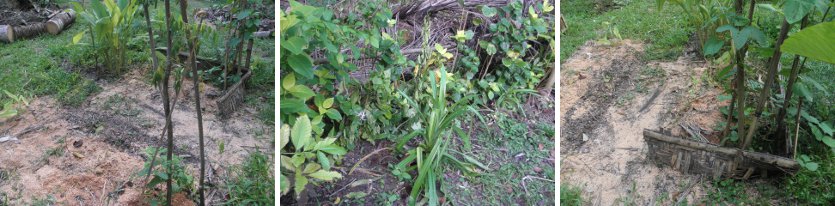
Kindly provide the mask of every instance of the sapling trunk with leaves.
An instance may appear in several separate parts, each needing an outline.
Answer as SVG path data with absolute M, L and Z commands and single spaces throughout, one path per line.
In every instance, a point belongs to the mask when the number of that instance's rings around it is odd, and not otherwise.
M 167 60 L 165 72 L 163 79 L 163 96 L 164 108 L 166 115 L 166 126 L 168 130 L 167 139 L 167 159 L 169 163 L 172 161 L 174 148 L 173 139 L 173 125 L 171 122 L 171 106 L 169 105 L 168 94 L 168 83 L 173 64 L 172 48 L 173 44 L 173 34 L 171 22 L 170 0 L 165 0 L 164 3 L 166 24 L 167 36 L 167 47 L 166 54 Z M 173 181 L 172 174 L 173 176 L 173 165 L 168 164 L 167 167 L 168 178 L 166 182 L 166 190 L 167 188 L 166 201 L 167 205 L 171 205 L 171 201 L 173 196 L 173 189 L 172 185 Z
M 806 58 L 804 58 L 802 62 L 798 68 L 798 62 L 800 62 L 800 55 L 795 55 L 792 65 L 791 71 L 786 87 L 786 93 L 784 98 L 783 107 L 779 109 L 777 113 L 776 120 L 778 123 L 777 127 L 778 131 L 785 131 L 787 127 L 787 123 L 783 120 L 786 118 L 788 105 L 790 104 L 793 93 L 794 84 L 796 83 L 799 71 L 805 66 Z M 824 22 L 831 8 L 830 6 L 824 13 L 821 19 L 821 22 Z M 805 28 L 808 20 L 808 15 L 803 18 L 801 25 L 801 28 Z M 789 137 L 785 134 L 781 132 L 777 134 L 778 139 L 788 139 Z
M 764 107 L 767 101 L 770 100 L 770 92 L 776 79 L 778 68 L 782 54 L 780 50 L 780 47 L 787 36 L 788 32 L 791 28 L 791 24 L 790 24 L 784 18 L 779 35 L 776 42 L 774 52 L 770 60 L 768 65 L 766 78 L 764 86 L 760 91 L 755 112 L 752 120 L 752 124 L 745 138 L 743 148 L 746 148 L 751 142 L 754 134 L 757 130 L 759 126 L 759 119 L 763 113 Z M 779 129 L 778 132 L 782 132 Z
M 747 45 L 742 45 L 740 49 L 736 50 L 735 55 L 736 74 L 735 83 L 735 94 L 737 102 L 736 104 L 737 114 L 737 135 L 745 134 L 745 117 L 744 113 L 745 107 L 745 94 L 746 90 L 745 81 L 745 68 L 744 61 L 747 50 Z M 736 0 L 734 6 L 737 15 L 743 15 L 744 0 Z M 749 13 L 752 13 L 754 7 L 752 6 Z M 738 45 L 734 45 L 734 47 L 739 47 Z M 749 18 L 749 26 L 750 24 L 750 16 Z M 745 146 L 745 143 L 741 144 Z M 752 0 L 752 4 L 754 3 Z
M 204 189 L 205 167 L 205 156 L 203 132 L 202 117 L 202 112 L 201 108 L 199 86 L 200 84 L 197 70 L 195 48 L 195 43 L 196 39 L 192 39 L 191 26 L 185 26 L 186 37 L 189 50 L 189 63 L 191 67 L 194 92 L 195 103 L 198 125 L 198 132 L 200 155 L 200 172 L 198 192 L 199 194 L 199 205 L 205 205 Z M 180 0 L 180 7 L 181 17 L 184 25 L 188 25 L 187 4 L 187 0 Z

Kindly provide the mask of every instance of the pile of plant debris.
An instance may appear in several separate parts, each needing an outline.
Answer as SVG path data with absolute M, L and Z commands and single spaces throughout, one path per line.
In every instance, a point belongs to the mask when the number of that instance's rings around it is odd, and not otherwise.
M 46 21 L 51 15 L 60 11 L 56 5 L 52 3 L 48 3 L 43 5 L 26 0 L 0 0 L 0 25 L 8 25 L 12 26 L 29 25 L 34 23 Z

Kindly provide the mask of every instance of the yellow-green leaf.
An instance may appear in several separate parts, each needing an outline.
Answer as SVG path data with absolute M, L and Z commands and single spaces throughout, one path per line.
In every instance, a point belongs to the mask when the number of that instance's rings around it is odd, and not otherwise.
M 329 99 L 325 99 L 322 106 L 325 108 L 331 108 L 334 102 L 334 98 L 327 98 Z
M 286 124 L 284 124 L 279 131 L 280 135 L 279 140 L 280 144 L 279 147 L 279 151 L 281 151 L 285 145 L 289 142 L 290 136 L 290 126 Z
M 339 173 L 334 171 L 330 171 L 320 170 L 310 174 L 309 175 L 309 176 L 314 178 L 327 181 L 331 181 L 335 179 L 341 178 L 343 176 Z
M 72 40 L 73 44 L 78 44 L 83 37 L 85 33 L 86 32 L 79 32 L 78 34 L 74 35 L 73 39 Z
M 303 173 L 295 173 L 295 189 L 297 197 L 299 196 L 304 189 L 308 182 L 308 179 L 301 174 Z
M 310 120 L 307 116 L 303 114 L 297 118 L 292 130 L 291 135 L 291 140 L 297 151 L 301 149 L 306 145 L 312 141 L 311 134 L 312 128 L 311 130 L 311 125 Z
M 285 90 L 290 91 L 291 91 L 294 86 L 296 81 L 294 73 L 289 73 L 282 81 L 282 85 Z

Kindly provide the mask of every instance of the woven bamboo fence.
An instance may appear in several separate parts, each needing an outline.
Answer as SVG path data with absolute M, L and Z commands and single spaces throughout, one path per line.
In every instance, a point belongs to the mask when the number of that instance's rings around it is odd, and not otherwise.
M 644 130 L 643 135 L 649 147 L 648 158 L 656 163 L 669 166 L 684 173 L 697 174 L 703 174 L 718 179 L 722 177 L 738 179 L 748 179 L 754 177 L 767 177 L 769 173 L 776 174 L 785 173 L 792 174 L 798 171 L 799 165 L 795 160 L 776 155 L 740 150 L 742 149 L 724 147 L 672 136 L 651 130 Z

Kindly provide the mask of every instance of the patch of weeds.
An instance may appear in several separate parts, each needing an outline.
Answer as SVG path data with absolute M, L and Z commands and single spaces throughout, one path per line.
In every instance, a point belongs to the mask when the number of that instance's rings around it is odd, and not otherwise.
M 148 161 L 144 163 L 143 169 L 139 171 L 138 176 L 144 177 L 150 173 L 151 180 L 145 185 L 146 189 L 145 193 L 151 198 L 147 201 L 152 205 L 161 205 L 166 202 L 166 195 L 161 191 L 154 190 L 158 187 L 165 187 L 164 185 L 169 178 L 173 179 L 172 183 L 172 193 L 178 193 L 184 191 L 188 193 L 194 191 L 193 185 L 194 181 L 193 177 L 187 173 L 185 165 L 180 157 L 174 154 L 171 161 L 166 158 L 167 150 L 164 148 L 148 147 L 145 151 Z M 154 164 L 151 164 L 151 160 L 156 152 L 157 155 Z M 171 176 L 169 175 L 168 168 L 172 168 Z
M 631 91 L 628 91 L 626 94 L 619 96 L 615 103 L 617 106 L 621 107 L 625 106 L 635 98 L 635 92 Z
M 399 200 L 399 195 L 394 193 L 384 192 L 383 193 L 379 193 L 377 199 L 377 205 L 393 206 L 396 201 Z
M 639 205 L 637 202 L 637 200 L 643 199 L 640 195 L 636 193 L 636 184 L 633 180 L 631 187 L 627 192 L 627 196 L 622 196 L 616 199 L 616 202 L 620 202 L 622 206 L 623 205 L 631 206 L 635 206 Z
M 819 160 L 812 156 L 812 160 L 818 163 L 820 167 L 813 171 L 806 169 L 801 169 L 795 176 L 786 179 L 785 183 L 786 187 L 786 196 L 789 196 L 802 205 L 825 205 L 835 203 L 835 156 L 831 155 L 827 158 Z
M 582 189 L 578 187 L 566 184 L 561 184 L 560 187 L 560 205 L 575 206 L 579 206 L 584 205 L 585 202 L 582 197 Z
M 47 195 L 46 197 L 42 198 L 36 198 L 32 200 L 31 205 L 34 206 L 50 206 L 55 205 L 57 201 L 56 200 L 53 195 Z
M 227 182 L 227 187 L 230 199 L 225 203 L 231 205 L 269 205 L 274 204 L 275 198 L 274 188 L 275 180 L 271 172 L 272 166 L 267 156 L 259 152 L 255 152 L 250 154 L 244 163 L 234 170 L 236 176 L 231 181 Z
M 745 192 L 745 185 L 741 182 L 731 179 L 726 180 L 718 181 L 713 182 L 713 190 L 709 190 L 706 200 L 708 204 L 726 204 L 741 205 L 748 202 L 748 196 Z

